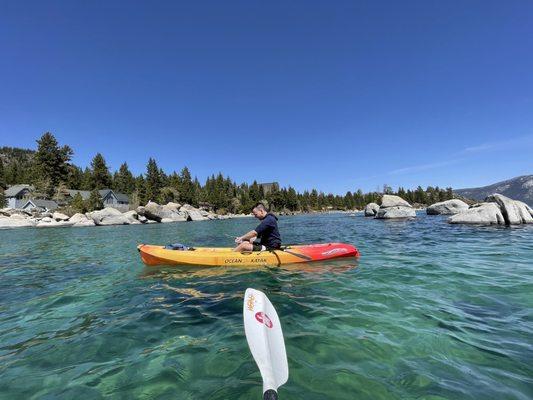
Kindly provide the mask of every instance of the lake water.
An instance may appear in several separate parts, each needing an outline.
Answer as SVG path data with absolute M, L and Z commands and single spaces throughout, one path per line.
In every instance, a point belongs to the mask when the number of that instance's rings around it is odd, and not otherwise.
M 445 218 L 420 215 L 413 221 L 382 221 L 339 214 L 280 217 L 280 227 L 285 243 L 305 243 L 339 241 L 355 244 L 363 256 L 358 260 L 342 260 L 277 268 L 243 268 L 189 269 L 144 267 L 135 248 L 138 243 L 162 244 L 180 242 L 198 246 L 231 246 L 229 235 L 241 234 L 255 227 L 255 219 L 90 228 L 26 229 L 0 231 L 0 399 L 261 399 L 261 378 L 246 344 L 242 321 L 242 299 L 247 286 L 263 290 L 276 307 L 284 329 L 289 365 L 289 382 L 280 388 L 280 399 L 533 399 L 533 226 L 501 227 L 472 227 L 445 224 Z

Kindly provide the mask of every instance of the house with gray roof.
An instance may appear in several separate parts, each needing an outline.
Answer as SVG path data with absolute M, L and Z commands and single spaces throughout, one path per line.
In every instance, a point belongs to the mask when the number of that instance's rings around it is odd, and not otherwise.
M 21 208 L 27 211 L 33 210 L 37 210 L 41 212 L 52 212 L 56 210 L 59 206 L 55 201 L 51 200 L 36 199 L 32 199 L 27 201 Z
M 10 208 L 21 208 L 27 201 L 31 195 L 35 188 L 31 185 L 25 184 L 16 184 L 18 185 L 13 185 L 4 191 L 4 195 Z
M 115 192 L 111 189 L 103 189 L 98 191 L 102 200 L 104 207 L 110 207 L 115 208 L 122 212 L 129 211 L 129 199 L 128 195 L 123 193 Z M 77 190 L 67 189 L 66 191 L 71 199 L 78 193 L 80 194 L 83 200 L 89 199 L 91 191 Z

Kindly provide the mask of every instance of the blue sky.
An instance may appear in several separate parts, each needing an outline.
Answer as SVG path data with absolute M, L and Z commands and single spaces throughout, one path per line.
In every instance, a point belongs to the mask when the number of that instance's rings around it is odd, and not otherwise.
M 35 141 L 44 131 L 52 131 L 62 144 L 68 144 L 75 150 L 74 163 L 85 167 L 97 151 L 102 153 L 113 170 L 126 160 L 135 173 L 143 173 L 148 157 L 154 157 L 165 171 L 180 170 L 185 164 L 203 181 L 208 174 L 221 172 L 237 181 L 275 181 L 301 189 L 314 187 L 327 192 L 342 193 L 359 188 L 370 192 L 385 183 L 395 187 L 435 186 L 461 188 L 483 185 L 533 172 L 533 1 L 434 1 L 330 2 L 302 1 L 160 2 L 74 1 L 0 2 L 0 145 L 35 148 Z

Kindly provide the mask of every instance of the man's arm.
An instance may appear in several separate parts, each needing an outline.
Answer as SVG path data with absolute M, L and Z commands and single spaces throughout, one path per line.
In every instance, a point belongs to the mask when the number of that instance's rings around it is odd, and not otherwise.
M 236 238 L 235 241 L 237 243 L 241 243 L 244 241 L 250 241 L 250 239 L 257 237 L 258 233 L 254 230 L 252 230 L 244 235 Z

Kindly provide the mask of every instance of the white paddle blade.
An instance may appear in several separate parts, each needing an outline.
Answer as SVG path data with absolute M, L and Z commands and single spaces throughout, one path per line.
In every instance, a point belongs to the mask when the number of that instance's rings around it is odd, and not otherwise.
M 243 309 L 244 324 L 246 337 L 253 357 L 260 371 L 263 381 L 263 393 L 270 389 L 277 391 L 278 387 L 287 382 L 288 378 L 288 365 L 285 346 L 280 321 L 274 307 L 264 293 L 254 289 L 248 288 L 245 293 Z

